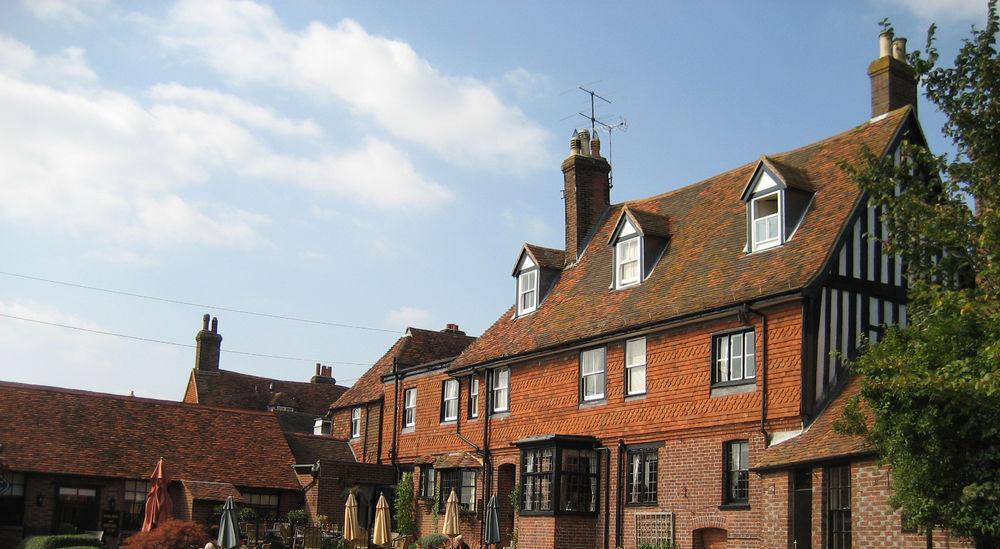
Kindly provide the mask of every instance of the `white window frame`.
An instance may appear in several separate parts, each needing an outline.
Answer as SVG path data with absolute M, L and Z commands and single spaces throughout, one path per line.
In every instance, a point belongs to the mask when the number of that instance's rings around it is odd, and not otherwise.
M 759 251 L 771 248 L 782 244 L 783 240 L 782 236 L 783 232 L 783 198 L 780 190 L 777 190 L 751 199 L 749 207 L 749 213 L 751 220 L 751 251 Z M 757 225 L 758 221 L 763 221 L 766 228 L 767 224 L 766 221 L 772 217 L 777 219 L 777 235 L 771 238 L 764 240 L 758 241 L 757 234 Z M 769 199 L 776 196 L 777 204 L 777 212 L 758 218 L 756 214 L 756 204 L 761 201 Z
M 455 379 L 444 380 L 442 394 L 442 421 L 446 422 L 451 421 L 456 421 L 459 413 L 459 380 Z
M 643 262 L 642 262 L 643 250 L 642 235 L 636 234 L 617 241 L 615 247 L 615 287 L 619 289 L 639 284 L 641 282 L 643 273 Z M 636 273 L 634 278 L 625 279 L 623 276 L 623 271 L 626 264 L 636 263 Z M 636 256 L 634 259 L 626 260 L 624 252 L 626 246 L 635 242 Z
M 580 356 L 580 393 L 583 401 L 586 402 L 603 400 L 606 398 L 607 370 L 607 352 L 606 347 L 598 347 L 581 351 Z M 589 372 L 585 371 L 586 357 L 601 355 L 599 365 L 599 369 Z M 595 392 L 588 394 L 587 382 L 589 378 L 595 378 Z
M 415 427 L 416 418 L 417 396 L 417 388 L 410 388 L 405 390 L 404 391 L 404 411 L 403 428 L 411 428 Z
M 756 344 L 755 329 L 751 329 L 725 333 L 713 336 L 713 384 L 725 384 L 754 383 L 756 379 Z M 738 338 L 742 351 L 738 357 L 734 352 L 734 341 Z M 752 340 L 750 352 L 747 352 L 747 339 L 748 335 Z M 733 368 L 738 362 L 740 371 L 734 376 Z M 754 365 L 748 374 L 747 363 Z
M 625 347 L 625 358 L 626 374 L 625 378 L 626 386 L 626 395 L 631 396 L 645 394 L 647 391 L 647 341 L 645 337 L 626 340 Z M 631 345 L 637 345 L 641 342 L 643 349 L 641 362 L 632 362 L 631 357 L 632 353 L 628 352 Z M 632 374 L 633 370 L 638 371 L 640 368 L 642 372 L 642 390 L 636 390 L 632 385 Z
M 478 377 L 474 376 L 470 378 L 469 399 L 469 418 L 478 418 L 479 414 L 479 408 L 478 406 L 480 382 Z
M 491 409 L 492 413 L 498 413 L 509 412 L 510 406 L 510 369 L 508 367 L 492 370 L 492 388 Z
M 538 292 L 539 270 L 536 266 L 522 271 L 518 273 L 517 290 L 517 307 L 518 315 L 523 315 L 535 311 L 538 304 Z M 530 295 L 530 305 L 525 307 L 525 296 Z M 529 277 L 533 279 L 530 287 L 526 287 L 526 281 Z
M 352 439 L 360 437 L 361 425 L 361 407 L 353 407 L 351 414 L 351 424 L 350 434 Z

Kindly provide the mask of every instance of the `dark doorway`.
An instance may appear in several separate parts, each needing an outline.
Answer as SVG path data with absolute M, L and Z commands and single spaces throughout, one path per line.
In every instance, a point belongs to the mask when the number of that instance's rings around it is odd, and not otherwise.
M 78 487 L 64 487 L 58 487 L 55 517 L 56 521 L 55 527 L 58 529 L 61 524 L 72 524 L 78 531 L 97 530 L 99 510 L 98 492 L 96 488 Z
M 812 470 L 807 468 L 795 470 L 793 478 L 793 496 L 792 501 L 793 513 L 792 517 L 793 525 L 793 548 L 798 549 L 811 549 L 812 511 Z
M 726 530 L 715 528 L 704 528 L 706 529 L 695 530 L 693 538 L 693 545 L 694 549 L 726 549 L 727 545 L 728 534 Z
M 512 464 L 503 464 L 498 467 L 497 474 L 497 507 L 501 538 L 501 547 L 506 546 L 510 544 L 514 523 L 514 509 L 510 499 L 510 494 L 514 490 L 516 477 L 515 466 Z

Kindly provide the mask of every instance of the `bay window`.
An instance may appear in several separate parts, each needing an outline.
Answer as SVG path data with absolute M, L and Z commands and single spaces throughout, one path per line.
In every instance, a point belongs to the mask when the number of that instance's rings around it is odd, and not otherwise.
M 521 448 L 521 472 L 522 514 L 597 514 L 599 501 L 599 458 L 597 450 L 589 443 L 582 445 L 578 442 L 563 443 L 557 435 L 549 445 L 532 445 Z M 569 437 L 577 440 L 581 437 Z

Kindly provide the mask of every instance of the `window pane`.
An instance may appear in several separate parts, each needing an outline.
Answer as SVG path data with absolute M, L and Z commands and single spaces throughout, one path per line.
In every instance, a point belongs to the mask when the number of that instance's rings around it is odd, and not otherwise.
M 779 219 L 777 216 L 773 216 L 766 219 L 766 223 L 767 227 L 766 232 L 766 240 L 774 239 L 778 238 L 779 234 Z
M 626 342 L 626 365 L 632 366 L 630 365 L 645 364 L 646 362 L 646 338 L 640 338 L 632 340 Z
M 628 392 L 631 394 L 646 393 L 646 365 L 635 366 L 628 369 Z
M 750 331 L 744 334 L 744 342 L 745 356 L 744 363 L 745 377 L 749 379 L 755 377 L 755 331 Z
M 729 381 L 730 377 L 728 362 L 728 356 L 729 352 L 728 347 L 728 338 L 724 337 L 717 338 L 716 358 L 717 362 L 716 371 L 716 381 L 722 382 Z

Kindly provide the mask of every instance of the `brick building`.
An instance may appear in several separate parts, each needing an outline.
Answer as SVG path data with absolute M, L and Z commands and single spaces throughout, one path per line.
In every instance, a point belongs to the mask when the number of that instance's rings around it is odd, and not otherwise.
M 669 540 L 681 547 L 905 547 L 923 542 L 920 534 L 906 532 L 887 504 L 891 478 L 860 440 L 840 436 L 829 427 L 854 387 L 840 357 L 855 357 L 867 339 L 878 340 L 885 326 L 906 322 L 906 290 L 900 258 L 882 252 L 882 218 L 839 165 L 858 162 L 864 149 L 895 158 L 901 141 L 925 142 L 916 114 L 916 81 L 901 42 L 882 36 L 879 58 L 869 66 L 872 93 L 871 118 L 835 136 L 783 153 L 769 154 L 700 182 L 652 197 L 612 205 L 608 163 L 601 155 L 599 139 L 583 129 L 570 141 L 570 154 L 563 162 L 566 231 L 564 250 L 525 244 L 513 269 L 514 305 L 465 350 L 447 348 L 413 361 L 397 360 L 407 344 L 403 337 L 333 408 L 334 436 L 347 437 L 360 461 L 393 466 L 397 474 L 413 470 L 421 503 L 417 521 L 423 533 L 438 528 L 430 508 L 454 489 L 466 509 L 461 523 L 467 539 L 480 538 L 483 503 L 497 495 L 504 546 L 515 536 L 520 547 L 632 547 Z M 966 543 L 936 534 L 952 548 Z
M 0 382 L 0 455 L 8 468 L 4 476 L 8 486 L 0 495 L 0 547 L 14 546 L 22 536 L 54 532 L 61 524 L 70 524 L 78 530 L 100 530 L 108 512 L 120 515 L 120 532 L 135 531 L 141 526 L 149 476 L 161 456 L 172 481 L 168 489 L 174 501 L 173 516 L 208 524 L 213 508 L 232 494 L 241 505 L 256 508 L 261 517 L 277 517 L 302 506 L 302 489 L 291 466 L 296 463 L 276 416 L 272 413 L 208 406 L 4 382 Z
M 203 318 L 203 326 L 196 336 L 196 350 L 195 365 L 191 372 L 183 399 L 184 402 L 213 406 L 275 412 L 285 431 L 329 434 L 329 421 L 326 417 L 329 405 L 340 397 L 349 388 L 337 384 L 332 375 L 332 367 L 316 364 L 315 373 L 308 382 L 303 382 L 273 379 L 220 369 L 222 335 L 218 331 L 218 320 L 206 314 Z

